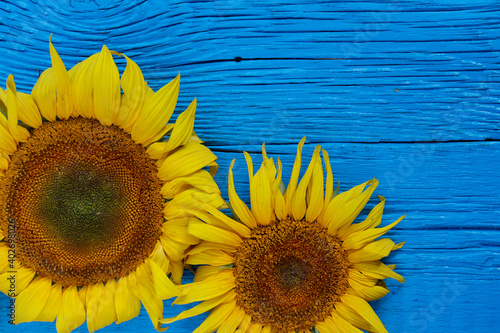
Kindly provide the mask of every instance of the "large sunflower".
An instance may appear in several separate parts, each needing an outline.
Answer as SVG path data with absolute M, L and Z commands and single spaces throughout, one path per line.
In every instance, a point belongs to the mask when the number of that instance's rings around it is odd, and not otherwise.
M 185 209 L 199 199 L 212 207 L 220 207 L 224 202 L 212 177 L 217 168 L 216 157 L 193 133 L 196 100 L 171 124 L 167 124 L 176 106 L 180 80 L 179 76 L 156 92 L 149 88 L 138 66 L 126 56 L 110 51 L 106 46 L 68 71 L 50 42 L 52 66 L 41 74 L 31 94 L 17 93 L 13 75 L 8 76 L 6 91 L 0 89 L 0 253 L 0 290 L 13 299 L 11 313 L 13 323 L 56 320 L 57 332 L 69 332 L 87 321 L 90 333 L 114 322 L 120 323 L 137 316 L 142 302 L 156 328 L 163 312 L 163 299 L 182 294 L 173 282 L 181 283 L 184 253 L 189 246 L 197 243 L 199 239 L 187 233 L 187 225 L 192 216 Z M 121 78 L 112 54 L 126 57 L 127 65 Z
M 321 332 L 361 332 L 360 329 L 372 332 L 387 332 L 367 301 L 379 299 L 389 292 L 383 280 L 390 277 L 404 283 L 404 278 L 392 270 L 396 267 L 384 264 L 379 260 L 402 246 L 387 238 L 376 240 L 399 222 L 402 218 L 384 228 L 375 228 L 380 224 L 385 200 L 379 196 L 381 202 L 373 208 L 364 221 L 352 224 L 367 202 L 378 184 L 378 180 L 371 180 L 340 194 L 333 187 L 332 173 L 327 152 L 322 150 L 326 169 L 326 191 L 320 150 L 317 146 L 307 170 L 299 183 L 302 148 L 305 138 L 299 144 L 290 182 L 286 189 L 282 183 L 282 166 L 278 158 L 278 166 L 263 152 L 263 164 L 254 176 L 252 160 L 245 152 L 249 172 L 251 211 L 235 193 L 231 163 L 228 189 L 231 206 L 239 221 L 231 219 L 212 207 L 205 206 L 207 212 L 192 212 L 204 221 L 191 221 L 187 231 L 203 241 L 187 253 L 186 264 L 201 265 L 197 270 L 193 283 L 184 286 L 188 292 L 176 299 L 175 303 L 182 304 L 201 301 L 201 303 L 171 319 L 159 320 L 165 324 L 212 310 L 210 314 L 195 332 L 280 332 L 307 332 L 314 328 Z

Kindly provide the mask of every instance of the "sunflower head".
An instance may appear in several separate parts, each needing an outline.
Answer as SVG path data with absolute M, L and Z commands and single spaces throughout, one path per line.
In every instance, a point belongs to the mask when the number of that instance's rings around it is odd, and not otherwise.
M 308 167 L 300 181 L 301 153 L 305 138 L 299 144 L 289 184 L 286 188 L 282 183 L 282 166 L 279 158 L 276 165 L 263 148 L 263 163 L 254 175 L 252 159 L 245 153 L 249 172 L 251 209 L 240 199 L 235 191 L 232 170 L 234 160 L 230 167 L 228 193 L 235 219 L 231 219 L 215 209 L 206 206 L 207 213 L 192 212 L 203 221 L 190 221 L 188 232 L 201 239 L 201 243 L 188 252 L 187 263 L 199 265 L 193 283 L 185 288 L 188 294 L 177 297 L 175 303 L 203 302 L 173 318 L 160 321 L 168 323 L 212 309 L 208 317 L 195 332 L 209 332 L 217 329 L 226 332 L 303 332 L 315 328 L 321 332 L 356 332 L 360 329 L 372 332 L 387 332 L 368 302 L 378 299 L 389 293 L 383 279 L 390 277 L 404 283 L 403 278 L 393 270 L 396 266 L 387 266 L 380 261 L 393 250 L 401 248 L 404 243 L 396 244 L 388 238 L 377 239 L 397 224 L 402 218 L 383 228 L 379 228 L 385 200 L 379 196 L 381 202 L 373 208 L 364 221 L 353 223 L 378 185 L 378 181 L 373 179 L 340 194 L 334 186 L 331 168 L 327 152 L 317 146 Z
M 100 52 L 77 64 L 68 71 L 53 45 L 49 42 L 52 67 L 42 73 L 30 94 L 18 92 L 12 74 L 7 79 L 6 90 L 0 89 L 0 223 L 0 291 L 16 299 L 14 323 L 57 320 L 57 332 L 69 332 L 86 321 L 90 332 L 115 322 L 119 323 L 137 316 L 142 302 L 156 327 L 163 311 L 162 300 L 183 294 L 173 282 L 181 283 L 184 254 L 187 248 L 199 242 L 198 238 L 187 233 L 188 222 L 195 216 L 185 210 L 199 200 L 214 208 L 223 206 L 224 202 L 212 177 L 217 170 L 216 157 L 198 138 L 193 130 L 196 100 L 173 123 L 169 123 L 177 101 L 180 80 L 178 76 L 156 92 L 148 86 L 138 66 L 129 58 L 104 46 Z M 128 65 L 121 76 L 112 56 L 124 56 Z

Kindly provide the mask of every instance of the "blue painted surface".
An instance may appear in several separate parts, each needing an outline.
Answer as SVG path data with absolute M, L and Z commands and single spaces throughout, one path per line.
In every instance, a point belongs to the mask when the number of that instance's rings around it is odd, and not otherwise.
M 498 169 L 500 162 L 500 5 L 494 1 L 302 1 L 192 1 L 13 1 L 0 3 L 0 81 L 13 72 L 19 91 L 30 92 L 40 71 L 50 66 L 48 35 L 54 33 L 53 41 L 68 68 L 99 50 L 103 44 L 128 55 L 138 63 L 150 85 L 157 89 L 181 72 L 182 78 L 177 115 L 195 97 L 199 98 L 195 130 L 219 156 L 220 168 L 217 180 L 226 197 L 228 165 L 233 158 L 237 158 L 235 169 L 236 187 L 244 200 L 249 202 L 246 169 L 241 151 L 260 152 L 260 145 L 265 141 L 269 153 L 280 157 L 289 176 L 296 144 L 303 135 L 308 135 L 304 153 L 310 155 L 317 143 L 329 150 L 335 178 L 340 180 L 343 191 L 374 176 L 381 181 L 376 193 L 387 197 L 384 222 L 389 223 L 404 213 L 409 216 L 389 234 L 396 242 L 408 241 L 404 248 L 388 258 L 406 278 L 404 286 L 388 279 L 391 294 L 372 304 L 390 332 L 500 332 L 500 295 L 500 179 Z M 55 332 L 55 323 L 8 325 L 5 309 L 9 299 L 2 295 L 0 299 L 0 332 Z M 143 310 L 139 317 L 125 323 L 104 328 L 101 332 L 155 332 L 147 315 Z M 190 332 L 203 320 L 202 316 L 171 325 L 170 332 Z M 165 302 L 165 317 L 183 310 Z M 83 325 L 77 332 L 87 332 Z

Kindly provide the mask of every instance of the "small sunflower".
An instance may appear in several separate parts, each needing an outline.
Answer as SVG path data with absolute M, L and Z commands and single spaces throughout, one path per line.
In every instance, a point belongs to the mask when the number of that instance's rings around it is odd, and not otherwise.
M 196 100 L 178 117 L 175 123 L 167 124 L 175 108 L 179 89 L 179 76 L 156 92 L 149 88 L 138 65 L 125 55 L 110 51 L 106 46 L 68 71 L 50 41 L 51 67 L 42 73 L 30 94 L 17 92 L 13 76 L 8 77 L 6 90 L 0 89 L 0 269 L 0 291 L 15 299 L 15 308 L 11 317 L 14 323 L 57 320 L 56 326 L 58 333 L 69 332 L 86 322 L 90 333 L 114 322 L 120 323 L 138 316 L 142 302 L 156 328 L 163 312 L 162 300 L 183 294 L 173 282 L 181 283 L 185 250 L 200 240 L 187 233 L 188 221 L 194 217 L 185 211 L 198 199 L 213 207 L 222 207 L 224 202 L 212 177 L 217 169 L 216 156 L 202 144 L 193 131 Z M 125 57 L 127 64 L 121 78 L 112 54 Z
M 174 303 L 181 304 L 202 302 L 174 318 L 159 320 L 166 324 L 211 310 L 210 314 L 195 332 L 274 332 L 307 332 L 314 329 L 321 332 L 387 332 L 383 325 L 367 301 L 379 299 L 389 292 L 383 280 L 390 277 L 404 283 L 404 278 L 394 271 L 395 266 L 383 264 L 380 260 L 393 250 L 401 248 L 404 243 L 396 244 L 388 238 L 375 240 L 396 225 L 402 218 L 384 228 L 375 228 L 380 224 L 385 200 L 379 196 L 381 202 L 373 208 L 364 221 L 352 224 L 378 185 L 378 180 L 371 180 L 340 194 L 333 187 L 333 178 L 327 152 L 323 150 L 326 173 L 326 191 L 319 145 L 315 150 L 307 170 L 299 183 L 302 149 L 305 138 L 299 144 L 290 182 L 286 189 L 282 183 L 282 166 L 279 158 L 277 168 L 263 148 L 263 164 L 254 176 L 251 157 L 245 153 L 249 173 L 251 210 L 247 207 L 235 192 L 232 169 L 235 160 L 230 166 L 228 192 L 232 209 L 238 221 L 233 220 L 214 208 L 206 206 L 206 212 L 194 212 L 202 221 L 191 220 L 187 231 L 201 239 L 201 243 L 188 252 L 186 263 L 200 266 L 197 270 L 193 283 L 184 286 L 188 294 L 179 296 Z

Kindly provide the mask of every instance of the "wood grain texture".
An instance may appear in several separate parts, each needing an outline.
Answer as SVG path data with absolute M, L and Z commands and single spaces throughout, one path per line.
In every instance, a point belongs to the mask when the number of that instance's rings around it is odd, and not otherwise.
M 317 143 L 329 151 L 335 178 L 340 180 L 342 191 L 374 177 L 381 181 L 376 193 L 387 198 L 384 223 L 389 223 L 406 213 L 408 217 L 388 234 L 397 242 L 407 241 L 406 245 L 385 261 L 396 264 L 407 282 L 402 285 L 389 279 L 388 285 L 392 292 L 373 306 L 390 332 L 499 332 L 500 266 L 500 179 L 498 168 L 500 161 L 500 5 L 494 1 L 311 1 L 245 1 L 241 0 L 205 1 L 86 1 L 80 0 L 20 1 L 8 0 L 0 3 L 0 81 L 13 72 L 19 91 L 29 92 L 41 71 L 50 66 L 47 37 L 54 32 L 53 42 L 68 68 L 99 50 L 104 44 L 133 58 L 140 66 L 148 83 L 156 90 L 181 72 L 182 80 L 176 116 L 197 96 L 198 108 L 195 129 L 219 158 L 220 168 L 216 180 L 227 197 L 227 170 L 232 159 L 237 158 L 235 167 L 236 187 L 244 201 L 249 202 L 247 175 L 242 151 L 248 151 L 260 162 L 261 143 L 265 142 L 268 153 L 282 159 L 287 180 L 290 174 L 297 142 L 307 134 L 303 160 L 308 160 Z M 10 299 L 0 295 L 0 332 L 55 332 L 54 323 L 33 323 L 10 326 L 4 310 Z M 128 322 L 104 328 L 99 332 L 155 332 L 147 315 L 143 310 L 140 316 Z M 190 333 L 205 318 L 201 316 L 171 325 L 170 332 Z M 165 316 L 172 316 L 184 308 L 165 301 Z M 87 332 L 85 324 L 74 332 Z M 373 208 L 375 199 L 367 205 Z

